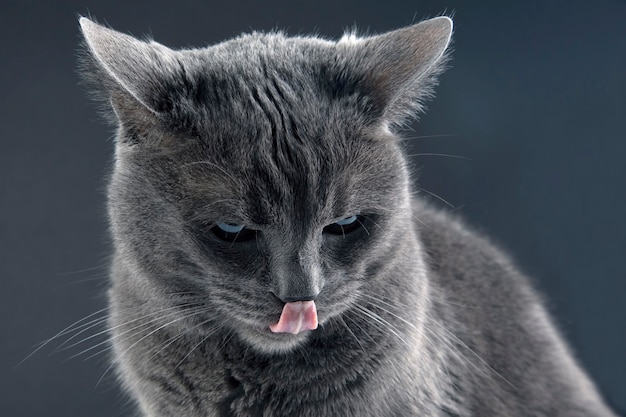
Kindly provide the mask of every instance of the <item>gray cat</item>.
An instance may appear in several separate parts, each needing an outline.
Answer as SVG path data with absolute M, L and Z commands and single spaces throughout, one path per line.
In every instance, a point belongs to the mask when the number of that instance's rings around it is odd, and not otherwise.
M 80 18 L 85 41 L 83 71 L 110 110 L 117 128 L 115 165 L 108 189 L 108 211 L 115 250 L 111 270 L 109 331 L 118 376 L 145 416 L 359 416 L 614 416 L 568 350 L 531 286 L 503 253 L 450 215 L 437 211 L 413 196 L 406 159 L 396 131 L 420 110 L 443 68 L 452 30 L 451 19 L 440 17 L 382 35 L 362 38 L 349 33 L 337 42 L 316 38 L 254 33 L 203 49 L 173 50 L 155 42 L 139 40 Z

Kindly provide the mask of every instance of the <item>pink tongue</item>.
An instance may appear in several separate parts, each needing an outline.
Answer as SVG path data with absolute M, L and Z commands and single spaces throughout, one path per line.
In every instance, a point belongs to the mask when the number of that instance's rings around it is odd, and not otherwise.
M 278 322 L 270 325 L 270 330 L 275 333 L 286 333 L 297 334 L 304 331 L 317 329 L 318 325 L 316 306 L 314 301 L 300 301 L 296 302 L 290 302 L 285 304 Z

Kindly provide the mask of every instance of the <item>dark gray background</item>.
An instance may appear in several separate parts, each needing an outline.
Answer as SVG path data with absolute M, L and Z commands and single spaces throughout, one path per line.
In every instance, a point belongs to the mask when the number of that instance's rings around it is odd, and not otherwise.
M 109 373 L 98 383 L 108 364 L 105 354 L 83 361 L 93 350 L 77 358 L 70 358 L 101 341 L 97 337 L 67 351 L 51 354 L 61 341 L 52 343 L 15 368 L 37 342 L 45 340 L 73 322 L 102 308 L 108 248 L 104 208 L 103 182 L 112 160 L 111 129 L 101 121 L 79 85 L 75 70 L 75 50 L 79 41 L 77 14 L 90 14 L 120 30 L 139 35 L 151 32 L 157 41 L 175 47 L 207 45 L 252 29 L 284 28 L 291 34 L 316 32 L 335 38 L 352 25 L 377 33 L 445 12 L 455 14 L 455 50 L 451 69 L 442 77 L 437 96 L 419 125 L 406 136 L 437 136 L 411 140 L 411 152 L 455 154 L 469 159 L 422 156 L 413 158 L 420 171 L 420 186 L 442 197 L 471 222 L 509 250 L 547 296 L 549 306 L 580 359 L 612 403 L 626 410 L 626 307 L 623 300 L 626 293 L 626 186 L 626 2 L 616 0 L 576 1 L 350 1 L 216 2 L 175 1 L 99 2 L 59 1 L 34 3 L 2 0 L 0 14 L 0 257 L 2 340 L 0 354 L 0 416 L 126 416 L 130 409 Z

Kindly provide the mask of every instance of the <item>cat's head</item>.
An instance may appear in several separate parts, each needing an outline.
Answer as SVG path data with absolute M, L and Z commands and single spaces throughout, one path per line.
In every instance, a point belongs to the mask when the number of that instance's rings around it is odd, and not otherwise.
M 429 96 L 445 57 L 452 30 L 451 20 L 443 16 L 383 35 L 361 38 L 348 34 L 336 43 L 316 38 L 254 33 L 203 49 L 173 50 L 155 42 L 145 42 L 82 19 L 81 24 L 85 37 L 84 72 L 113 113 L 117 128 L 115 167 L 109 190 L 109 211 L 118 267 L 126 272 L 114 275 L 114 286 L 137 292 L 142 302 L 155 304 L 153 309 L 180 308 L 178 324 L 192 331 L 223 326 L 259 350 L 273 352 L 289 349 L 307 339 L 309 328 L 326 325 L 374 287 L 391 284 L 381 280 L 398 257 L 411 258 L 403 247 L 415 243 L 406 163 L 393 131 L 421 108 L 422 100 Z

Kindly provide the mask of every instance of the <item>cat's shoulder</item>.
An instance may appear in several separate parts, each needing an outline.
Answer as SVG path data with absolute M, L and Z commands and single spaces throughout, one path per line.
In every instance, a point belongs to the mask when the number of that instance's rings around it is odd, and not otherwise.
M 427 203 L 415 199 L 413 213 L 420 242 L 429 270 L 437 275 L 441 285 L 466 296 L 473 295 L 500 297 L 505 296 L 527 298 L 521 294 L 528 295 L 534 292 L 528 278 L 520 270 L 508 253 L 488 235 L 471 225 L 458 213 L 433 207 Z
M 460 212 L 439 208 L 425 201 L 413 199 L 413 217 L 421 242 L 432 256 L 441 253 L 465 252 L 469 251 L 476 255 L 491 257 L 504 255 L 497 244 L 487 235 L 466 221 Z

